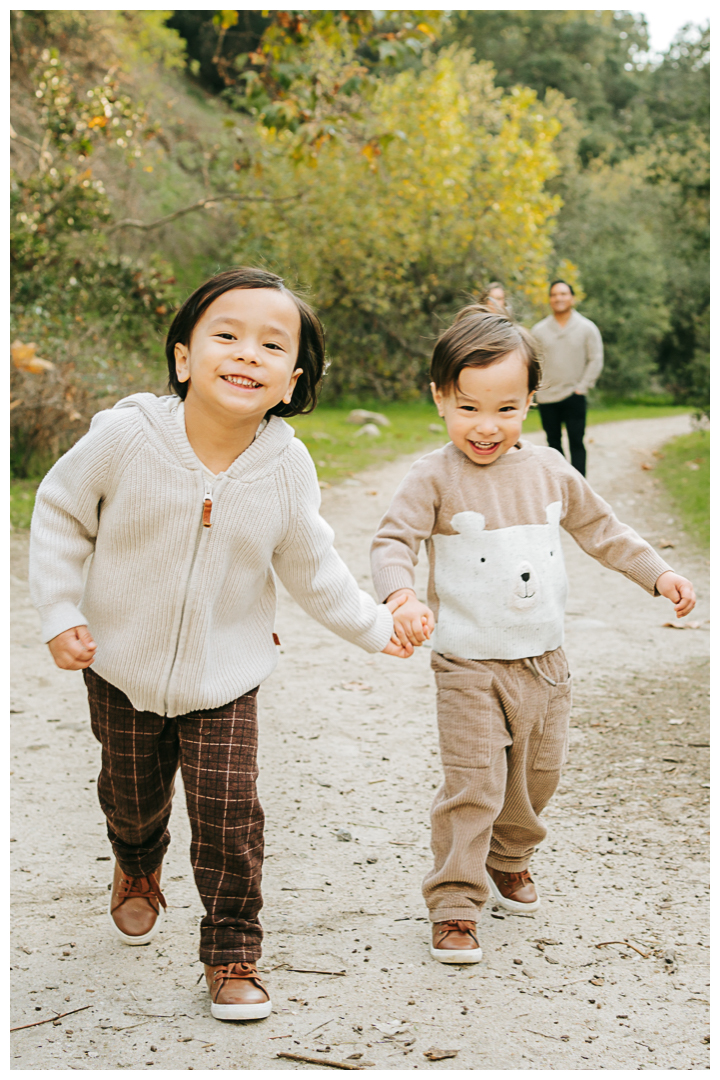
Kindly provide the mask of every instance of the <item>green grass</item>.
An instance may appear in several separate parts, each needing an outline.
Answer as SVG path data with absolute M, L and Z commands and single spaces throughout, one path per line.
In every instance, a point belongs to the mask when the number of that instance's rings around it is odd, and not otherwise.
M 295 417 L 290 421 L 300 439 L 305 443 L 315 462 L 320 480 L 331 484 L 402 455 L 429 450 L 444 444 L 447 440 L 443 427 L 440 432 L 430 430 L 430 425 L 442 426 L 434 405 L 425 401 L 410 402 L 371 402 L 336 405 L 320 405 L 311 415 Z M 688 412 L 687 407 L 621 403 L 589 409 L 588 424 L 659 417 Z M 11 522 L 15 528 L 28 528 L 38 480 L 11 480 Z M 358 427 L 347 423 L 347 415 L 354 406 L 385 414 L 391 426 L 381 428 L 380 437 L 360 436 Z M 532 409 L 523 427 L 526 432 L 540 431 L 541 425 L 538 409 Z
M 710 533 L 710 434 L 705 430 L 673 439 L 663 447 L 655 473 L 665 485 L 687 532 L 705 546 L 709 547 Z
M 10 493 L 11 523 L 14 528 L 29 529 L 36 491 L 41 479 L 27 480 L 11 480 Z

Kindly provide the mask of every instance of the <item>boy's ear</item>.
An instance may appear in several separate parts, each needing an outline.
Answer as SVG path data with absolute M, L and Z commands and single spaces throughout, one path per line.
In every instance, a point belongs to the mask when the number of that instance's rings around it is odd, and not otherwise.
M 443 397 L 441 391 L 440 392 L 433 381 L 430 385 L 432 395 L 440 416 L 444 418 L 443 403 Z
M 187 347 L 177 342 L 174 347 L 174 352 L 176 367 L 176 375 L 179 382 L 184 382 L 189 379 L 188 352 Z
M 298 379 L 303 372 L 302 368 L 296 368 L 291 377 L 288 389 L 282 399 L 283 402 L 289 404 L 291 402 L 295 387 Z
M 522 419 L 525 420 L 528 414 L 530 408 L 533 402 L 534 392 L 533 390 L 528 396 L 525 408 Z

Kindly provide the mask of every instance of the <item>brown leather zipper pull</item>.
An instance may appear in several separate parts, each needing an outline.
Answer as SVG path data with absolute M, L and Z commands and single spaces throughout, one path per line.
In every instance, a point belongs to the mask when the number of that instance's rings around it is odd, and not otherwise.
M 274 644 L 279 647 L 281 644 L 279 637 L 278 637 L 277 633 L 273 632 L 272 636 Z
M 203 511 L 202 522 L 204 527 L 209 528 L 211 527 L 212 498 L 205 498 L 203 505 Z

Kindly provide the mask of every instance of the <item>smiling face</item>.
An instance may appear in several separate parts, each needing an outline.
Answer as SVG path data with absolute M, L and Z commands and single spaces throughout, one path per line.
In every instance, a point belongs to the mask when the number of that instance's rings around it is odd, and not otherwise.
M 555 315 L 563 315 L 571 311 L 575 302 L 575 297 L 566 283 L 562 282 L 557 282 L 552 288 L 549 295 L 549 301 L 551 309 Z
M 461 370 L 456 386 L 440 391 L 431 383 L 434 399 L 440 415 L 445 418 L 449 438 L 473 463 L 483 465 L 492 463 L 514 446 L 522 432 L 522 425 L 532 400 L 532 393 L 528 393 L 528 367 L 520 351 L 515 350 L 487 367 L 466 367 Z
M 281 401 L 290 402 L 301 369 L 296 367 L 300 338 L 300 314 L 292 298 L 276 289 L 233 289 L 224 293 L 211 303 L 193 328 L 189 345 L 175 344 L 176 374 L 180 382 L 189 382 L 186 404 L 226 423 L 234 418 L 240 421 L 261 420 L 267 412 Z

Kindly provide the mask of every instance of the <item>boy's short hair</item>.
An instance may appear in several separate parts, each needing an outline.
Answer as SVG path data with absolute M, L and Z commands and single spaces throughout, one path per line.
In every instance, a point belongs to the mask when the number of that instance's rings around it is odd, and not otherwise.
M 168 366 L 170 389 L 184 401 L 189 383 L 180 381 L 176 374 L 175 345 L 179 343 L 188 347 L 195 326 L 211 303 L 224 293 L 234 289 L 276 289 L 292 298 L 299 312 L 301 326 L 297 364 L 302 370 L 294 389 L 290 403 L 280 402 L 268 411 L 268 415 L 287 417 L 308 413 L 316 407 L 320 385 L 325 369 L 325 344 L 323 327 L 317 316 L 305 301 L 285 286 L 282 278 L 265 270 L 247 267 L 240 267 L 223 271 L 202 284 L 182 305 L 176 314 L 168 332 L 165 349 Z
M 481 304 L 474 304 L 466 307 L 457 314 L 453 323 L 439 338 L 434 349 L 431 364 L 431 380 L 440 392 L 451 386 L 456 387 L 461 371 L 467 367 L 487 367 L 500 360 L 510 352 L 519 351 L 525 361 L 528 372 L 528 393 L 534 392 L 540 384 L 542 372 L 538 344 L 528 331 L 507 317 Z
M 563 284 L 567 286 L 573 296 L 575 295 L 574 289 L 572 285 L 568 282 L 563 279 L 555 279 L 550 283 L 548 295 L 552 292 L 553 287 L 558 284 Z

